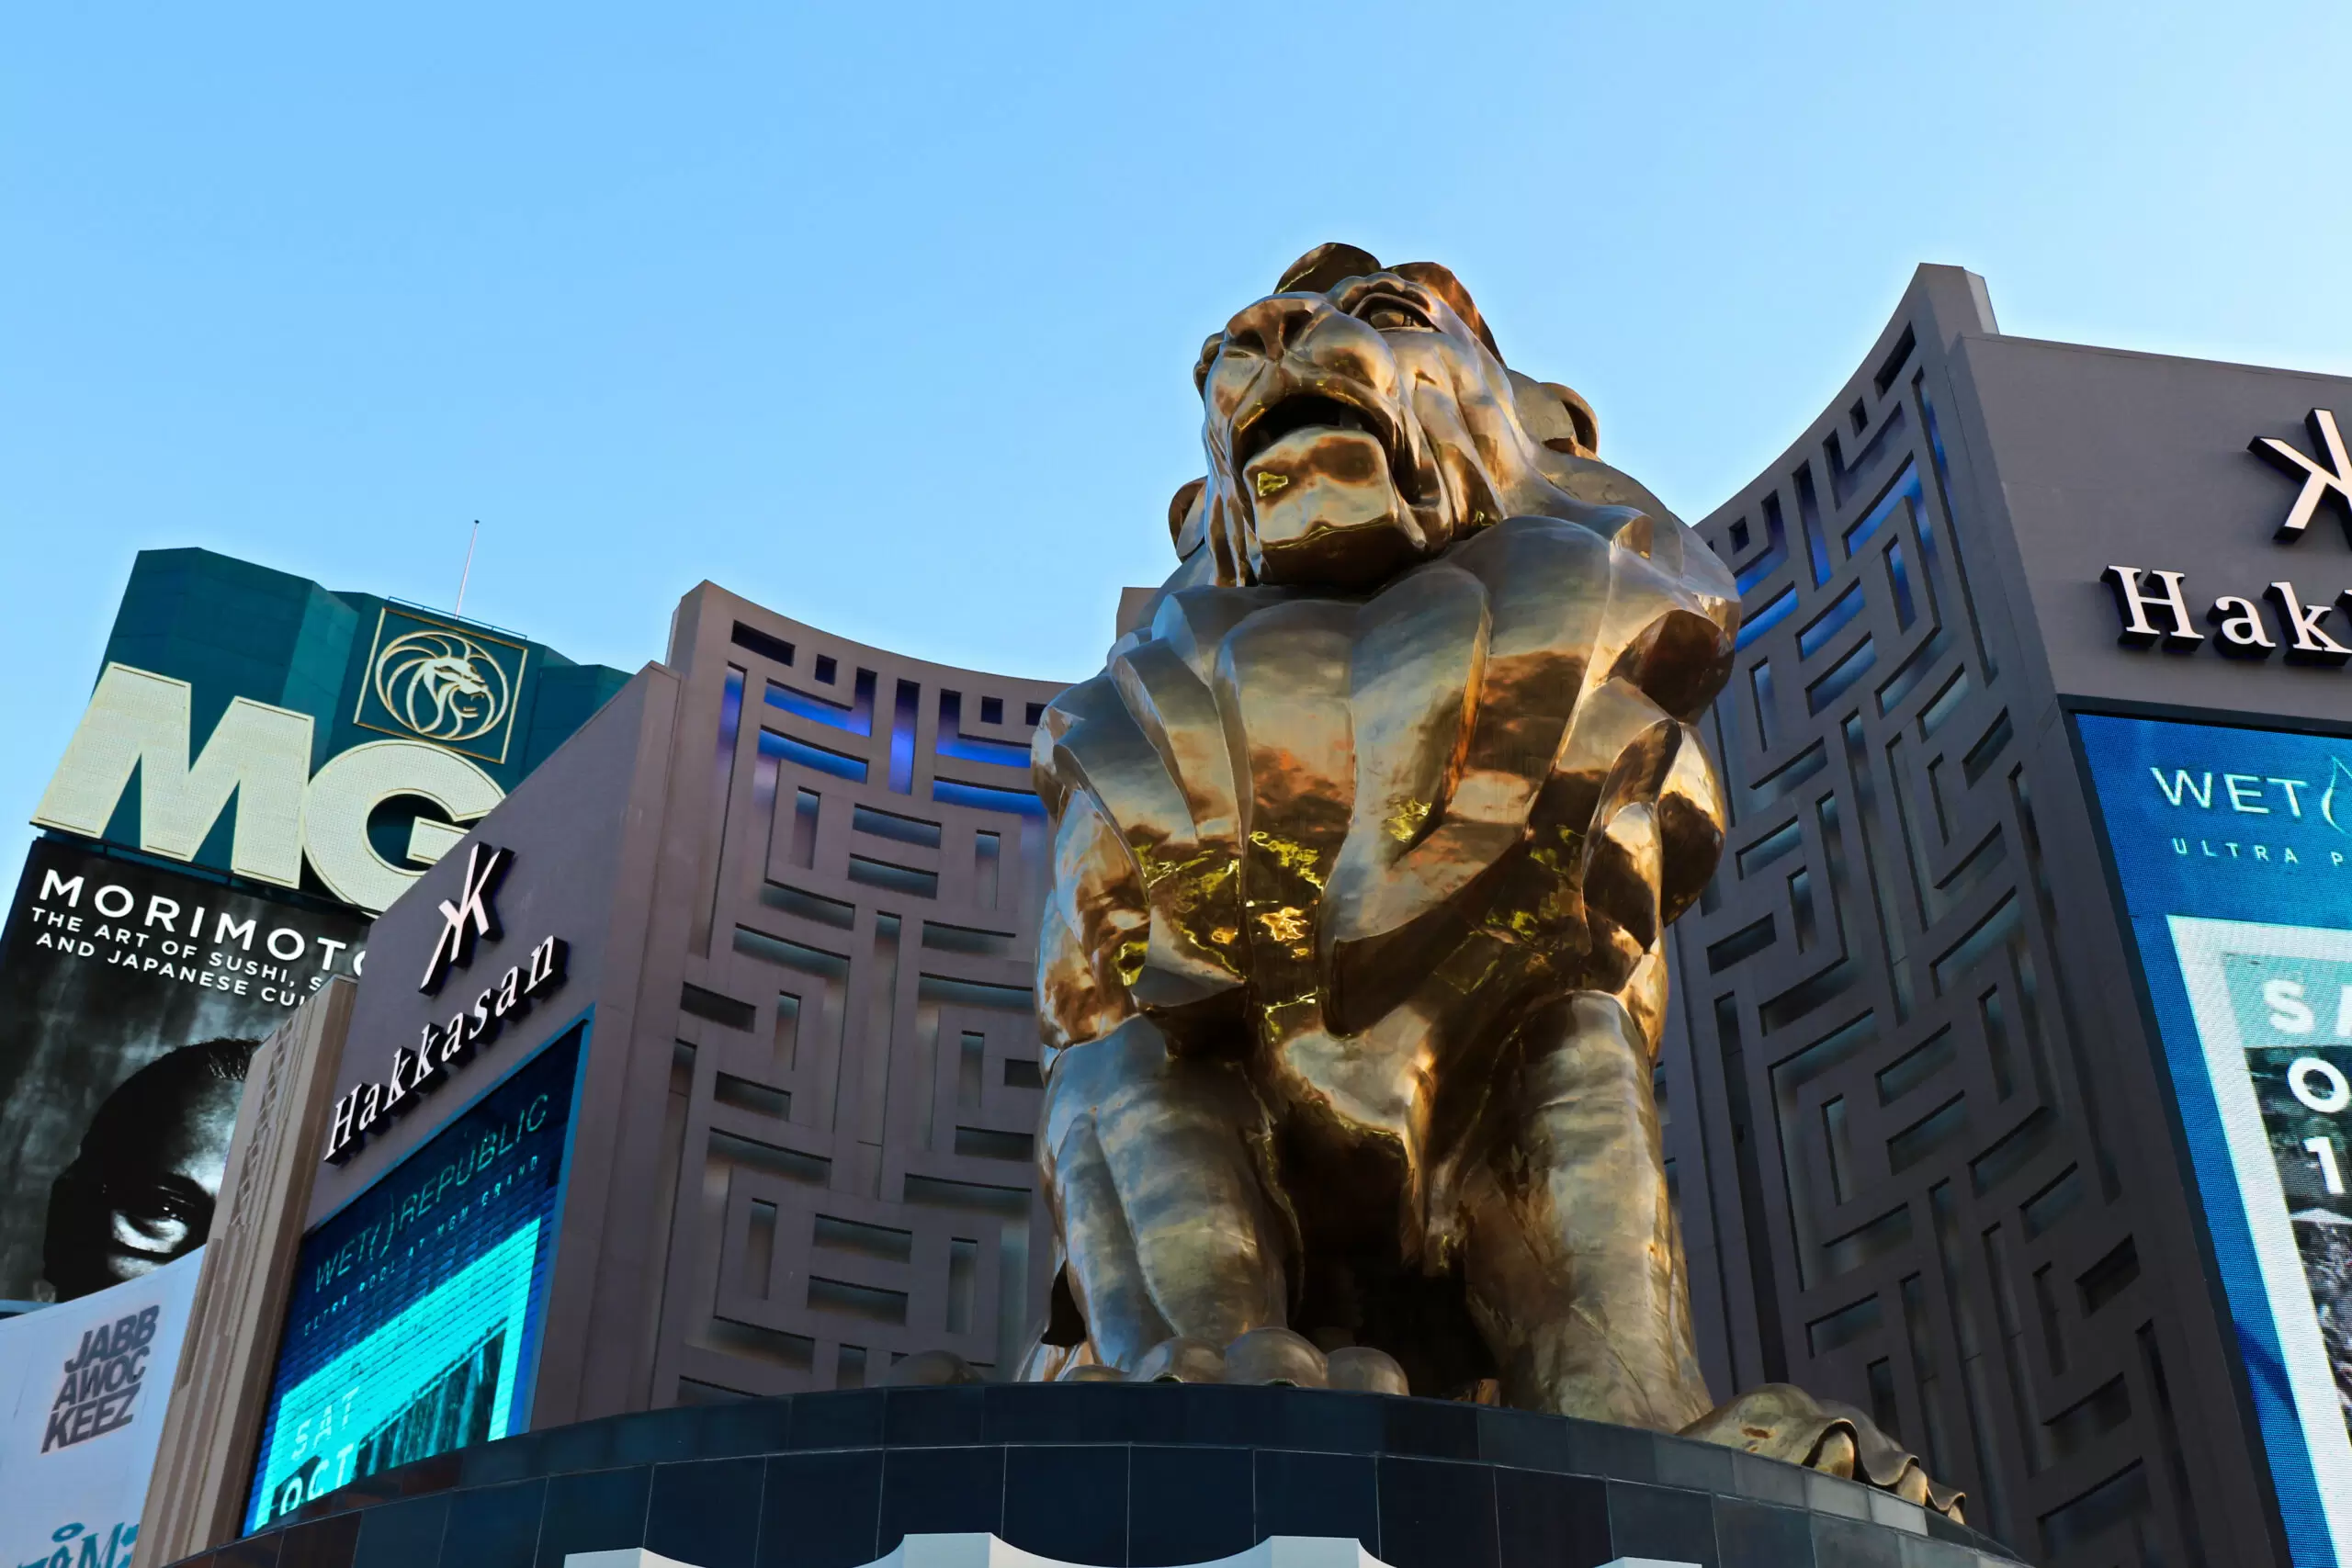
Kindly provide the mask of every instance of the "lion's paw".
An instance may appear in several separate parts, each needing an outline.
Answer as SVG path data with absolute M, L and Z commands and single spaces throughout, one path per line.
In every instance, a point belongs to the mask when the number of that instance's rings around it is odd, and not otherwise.
M 1732 1448 L 1864 1483 L 1933 1509 L 1956 1522 L 1962 1522 L 1963 1494 L 1931 1481 L 1917 1458 L 1896 1442 L 1860 1409 L 1836 1401 L 1818 1401 L 1792 1384 L 1764 1384 L 1713 1410 L 1680 1431 L 1683 1437 Z
M 1288 1328 L 1268 1327 L 1247 1332 L 1221 1347 L 1206 1339 L 1181 1336 L 1160 1342 L 1136 1359 L 1130 1371 L 1094 1360 L 1091 1346 L 1083 1345 L 1033 1357 L 1022 1381 L 1169 1382 L 1282 1385 L 1397 1394 L 1410 1393 L 1402 1367 L 1386 1353 L 1369 1347 L 1345 1347 L 1327 1353 Z M 945 1353 L 934 1352 L 902 1362 L 892 1369 L 892 1382 L 946 1382 L 930 1359 Z M 913 1378 L 900 1375 L 920 1359 L 926 1363 Z
M 1281 1385 L 1398 1394 L 1410 1392 L 1401 1366 L 1386 1353 L 1369 1347 L 1347 1347 L 1325 1352 L 1304 1337 L 1283 1327 L 1266 1327 L 1244 1333 L 1220 1348 L 1205 1340 L 1182 1337 L 1160 1343 L 1137 1360 L 1129 1382 L 1211 1382 L 1247 1385 Z
M 1131 1381 L 1148 1382 L 1220 1382 L 1227 1380 L 1227 1361 L 1223 1348 L 1204 1339 L 1182 1336 L 1163 1341 L 1148 1352 L 1135 1365 Z
M 933 1349 L 909 1355 L 892 1365 L 886 1375 L 885 1383 L 889 1386 L 952 1386 L 975 1383 L 984 1381 L 979 1372 L 959 1356 L 944 1349 Z

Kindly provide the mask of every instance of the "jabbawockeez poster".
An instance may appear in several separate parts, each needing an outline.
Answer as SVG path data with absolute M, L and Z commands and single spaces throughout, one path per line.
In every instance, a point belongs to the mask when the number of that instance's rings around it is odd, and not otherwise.
M 24 1568 L 129 1568 L 202 1259 L 201 1249 L 130 1281 L 0 1323 L 0 1563 Z
M 359 973 L 368 921 L 357 913 L 275 900 L 73 840 L 46 838 L 31 845 L 0 953 L 0 1299 L 72 1301 L 198 1247 L 207 1235 L 247 1068 L 254 1048 L 331 976 Z

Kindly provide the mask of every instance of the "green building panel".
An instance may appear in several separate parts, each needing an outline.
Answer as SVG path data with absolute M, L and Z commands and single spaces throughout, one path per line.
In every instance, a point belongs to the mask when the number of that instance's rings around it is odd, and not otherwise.
M 626 683 L 628 671 L 574 660 L 517 634 L 377 595 L 330 590 L 306 579 L 201 548 L 144 550 L 136 558 L 105 653 L 105 660 L 184 681 L 191 686 L 191 758 L 200 751 L 231 702 L 239 697 L 309 714 L 314 721 L 311 771 L 350 748 L 386 739 L 422 739 L 464 755 L 508 792 Z M 127 846 L 139 843 L 138 791 L 134 786 L 118 807 L 105 836 Z M 204 843 L 195 863 L 225 870 L 230 844 L 226 816 Z

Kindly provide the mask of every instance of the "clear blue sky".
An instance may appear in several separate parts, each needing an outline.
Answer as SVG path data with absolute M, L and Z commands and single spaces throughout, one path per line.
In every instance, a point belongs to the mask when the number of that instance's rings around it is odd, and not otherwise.
M 81 710 L 134 551 L 198 544 L 342 586 L 447 605 L 472 518 L 484 523 L 468 610 L 585 659 L 632 667 L 661 655 L 675 599 L 706 576 L 792 616 L 884 647 L 1027 676 L 1078 678 L 1100 660 L 1118 587 L 1164 576 L 1166 498 L 1201 467 L 1189 367 L 1201 340 L 1305 248 L 1329 237 L 1455 267 L 1515 365 L 1582 389 L 1600 412 L 1604 453 L 1695 519 L 1774 457 L 1843 380 L 1922 260 L 1982 272 L 2007 332 L 2341 372 L 2352 369 L 2352 211 L 2346 157 L 2352 6 L 2120 5 L 1047 6 L 399 5 L 16 7 L 0 42 L 0 868 L 11 887 L 27 818 Z

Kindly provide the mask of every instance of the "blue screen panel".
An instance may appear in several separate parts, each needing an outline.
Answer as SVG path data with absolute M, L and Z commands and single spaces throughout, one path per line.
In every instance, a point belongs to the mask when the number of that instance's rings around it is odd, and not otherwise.
M 2294 1562 L 2301 1568 L 2352 1562 L 2352 741 L 2216 726 L 2080 715 L 2075 721 L 2107 830 Z
M 356 1479 L 450 1450 L 514 1434 L 526 1425 L 568 1162 L 576 1091 L 589 1029 L 584 1020 L 556 1039 L 304 1238 L 265 1419 L 246 1519 L 248 1532 Z

